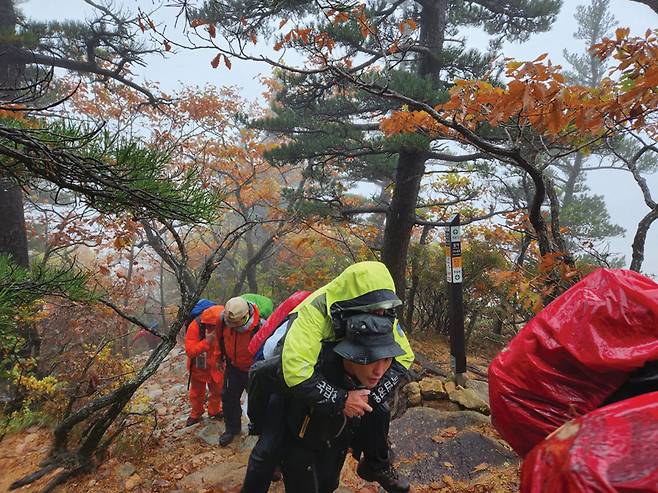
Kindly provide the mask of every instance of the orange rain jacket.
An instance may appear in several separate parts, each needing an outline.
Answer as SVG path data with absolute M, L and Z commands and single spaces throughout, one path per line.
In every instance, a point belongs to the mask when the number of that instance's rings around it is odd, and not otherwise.
M 223 367 L 220 355 L 220 350 L 217 336 L 211 345 L 208 341 L 207 337 L 212 331 L 218 336 L 218 330 L 223 319 L 223 306 L 219 305 L 215 305 L 204 310 L 198 318 L 206 328 L 206 337 L 200 340 L 200 329 L 196 319 L 192 321 L 188 327 L 185 338 L 185 348 L 187 356 L 187 368 L 191 373 L 191 379 L 207 382 L 213 381 L 217 383 L 223 383 Z M 207 356 L 206 369 L 198 368 L 193 363 L 194 359 L 205 351 Z
M 243 332 L 239 332 L 224 325 L 223 316 L 221 319 L 221 324 L 218 330 L 223 337 L 224 344 L 223 346 L 226 352 L 225 356 L 228 362 L 233 366 L 244 372 L 248 371 L 253 362 L 253 357 L 248 349 L 249 344 L 252 338 L 260 327 L 260 316 L 258 308 L 255 304 L 249 303 L 253 310 L 250 319 L 249 327 Z

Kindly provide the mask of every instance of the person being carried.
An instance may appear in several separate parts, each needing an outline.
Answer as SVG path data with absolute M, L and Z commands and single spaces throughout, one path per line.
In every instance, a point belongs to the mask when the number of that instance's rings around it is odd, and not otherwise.
M 250 340 L 260 327 L 260 317 L 258 307 L 253 303 L 247 301 L 241 297 L 235 297 L 228 300 L 224 307 L 218 330 L 219 345 L 221 357 L 225 363 L 224 382 L 221 396 L 224 413 L 225 431 L 219 438 L 219 445 L 223 447 L 229 445 L 241 431 L 241 421 L 242 411 L 240 403 L 241 395 L 247 386 L 249 369 L 253 361 L 253 357 L 248 350 Z
M 402 493 L 409 491 L 409 482 L 398 475 L 392 464 L 388 440 L 390 413 L 387 400 L 408 370 L 414 357 L 408 341 L 396 319 L 393 310 L 402 303 L 395 294 L 393 280 L 387 268 L 381 262 L 360 262 L 349 267 L 335 279 L 313 293 L 293 311 L 280 351 L 280 362 L 285 392 L 272 394 L 260 437 L 250 456 L 242 491 L 246 493 L 260 493 L 268 490 L 274 466 L 280 461 L 287 493 L 325 493 L 333 491 L 338 487 L 341 470 L 349 447 L 359 463 L 357 473 L 364 479 L 378 482 L 387 492 Z

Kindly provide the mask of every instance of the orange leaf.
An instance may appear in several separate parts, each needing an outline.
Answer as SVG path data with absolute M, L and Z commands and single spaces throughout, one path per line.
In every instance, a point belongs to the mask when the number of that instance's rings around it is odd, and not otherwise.
M 216 35 L 216 29 L 215 25 L 211 23 L 212 24 L 209 24 L 207 29 L 211 38 L 214 38 Z
M 281 20 L 281 21 L 279 25 L 279 29 L 281 29 L 288 21 L 288 19 L 285 19 Z
M 630 28 L 626 27 L 627 28 L 620 28 L 616 29 L 615 33 L 616 39 L 618 42 L 624 40 L 628 36 L 630 32 Z
M 298 33 L 302 39 L 302 40 L 304 44 L 308 44 L 309 38 L 310 28 L 306 29 L 300 29 L 299 28 Z
M 226 67 L 230 70 L 232 66 L 232 65 L 229 59 L 225 54 L 224 56 L 224 62 Z
M 165 39 L 164 44 L 165 51 L 170 51 L 171 49 L 171 44 L 166 40 Z
M 190 22 L 190 26 L 194 28 L 198 27 L 202 25 L 206 24 L 206 21 L 202 19 L 198 18 L 196 19 L 194 19 Z
M 213 58 L 211 62 L 211 66 L 214 68 L 218 68 L 222 56 L 221 52 L 220 54 L 218 54 Z
M 338 24 L 346 22 L 350 19 L 347 13 L 343 12 L 338 12 L 335 17 L 333 21 L 334 24 Z
M 417 29 L 417 25 L 415 21 L 412 19 L 407 19 L 403 21 L 399 24 L 399 28 L 400 32 L 404 35 L 408 35 L 413 31 Z

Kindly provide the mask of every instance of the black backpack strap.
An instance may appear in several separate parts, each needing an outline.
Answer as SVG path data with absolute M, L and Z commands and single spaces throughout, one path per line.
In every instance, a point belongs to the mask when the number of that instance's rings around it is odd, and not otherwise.
M 218 336 L 221 355 L 220 356 L 222 360 L 222 361 L 226 362 L 227 360 L 226 350 L 225 346 L 224 337 L 224 314 L 222 313 L 220 320 L 220 330 Z
M 203 341 L 206 337 L 206 324 L 202 323 L 199 315 L 195 319 L 199 328 L 199 339 Z

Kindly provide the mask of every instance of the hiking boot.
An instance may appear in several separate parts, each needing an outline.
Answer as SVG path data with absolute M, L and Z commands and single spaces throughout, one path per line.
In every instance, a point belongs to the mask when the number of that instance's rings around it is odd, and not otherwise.
M 220 411 L 219 412 L 209 417 L 212 419 L 215 420 L 222 420 L 223 418 L 223 413 L 224 412 Z
M 409 491 L 410 487 L 409 481 L 405 478 L 400 476 L 394 467 L 391 465 L 384 469 L 378 470 L 372 469 L 365 460 L 362 460 L 357 467 L 357 474 L 363 479 L 370 482 L 378 482 L 383 489 L 389 493 L 406 493 Z
M 224 447 L 228 446 L 234 439 L 237 435 L 226 431 L 219 438 L 219 446 Z
M 187 427 L 190 426 L 194 425 L 200 422 L 200 418 L 194 418 L 190 416 L 190 417 L 187 418 L 185 426 Z

